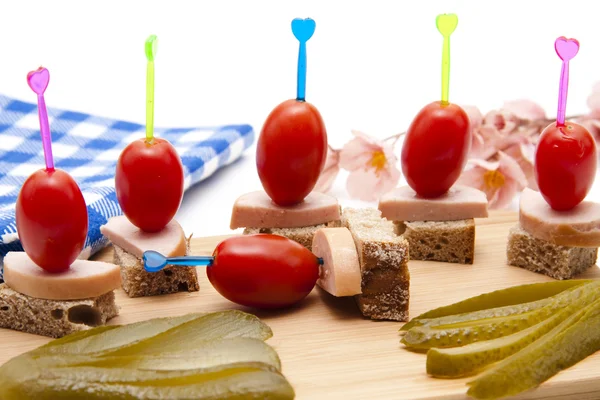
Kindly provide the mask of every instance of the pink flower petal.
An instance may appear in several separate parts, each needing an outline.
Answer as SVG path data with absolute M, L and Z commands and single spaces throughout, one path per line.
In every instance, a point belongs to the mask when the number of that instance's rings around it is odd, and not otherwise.
M 343 147 L 340 153 L 340 167 L 350 171 L 352 171 L 365 168 L 370 162 L 375 151 L 381 151 L 381 147 L 376 146 L 366 141 L 360 137 L 355 137 Z
M 356 170 L 350 173 L 347 182 L 347 190 L 350 197 L 365 201 L 374 201 L 379 200 L 380 196 L 396 187 L 400 177 L 400 171 L 394 166 L 394 168 L 381 170 L 378 176 L 374 168 L 370 169 Z
M 469 118 L 471 130 L 473 131 L 480 127 L 482 124 L 483 120 L 483 116 L 481 112 L 478 108 L 474 106 L 466 105 L 467 106 L 462 106 L 463 110 L 467 113 L 467 115 Z
M 528 182 L 528 187 L 534 190 L 538 190 L 538 186 L 535 177 L 535 172 L 534 168 L 533 157 L 535 146 L 529 143 L 524 143 L 522 144 L 517 144 L 510 147 L 505 150 L 506 154 L 511 157 L 518 163 L 526 177 Z
M 517 116 L 507 111 L 503 110 L 493 110 L 486 114 L 483 120 L 483 125 L 495 127 L 500 133 L 505 134 L 512 132 L 517 126 L 519 121 Z
M 504 110 L 522 119 L 532 120 L 545 119 L 546 115 L 544 110 L 541 106 L 534 102 L 530 100 L 521 99 L 519 100 L 510 101 L 504 103 L 503 110 Z
M 475 167 L 469 169 L 464 171 L 461 175 L 457 181 L 457 184 L 473 187 L 483 191 L 484 187 L 483 174 L 485 173 L 486 169 L 475 166 Z
M 328 151 L 325 165 L 314 188 L 315 191 L 326 193 L 331 187 L 340 170 L 339 164 L 340 156 L 340 151 L 333 151 L 328 147 Z
M 528 182 L 527 178 L 525 174 L 515 159 L 509 156 L 503 152 L 499 152 L 499 166 L 498 170 L 504 175 L 506 180 L 510 180 L 514 181 L 518 183 L 519 191 L 523 190 L 527 186 Z
M 509 181 L 501 188 L 495 192 L 493 199 L 489 203 L 489 209 L 501 209 L 505 208 L 511 204 L 517 192 L 520 192 L 518 183 L 514 181 Z
M 596 116 L 600 116 L 600 82 L 596 82 L 593 86 L 592 91 L 587 100 L 587 104 L 591 111 L 592 115 Z

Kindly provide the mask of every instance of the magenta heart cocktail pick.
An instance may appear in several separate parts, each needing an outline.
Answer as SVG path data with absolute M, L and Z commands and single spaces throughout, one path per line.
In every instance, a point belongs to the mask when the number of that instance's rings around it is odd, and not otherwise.
M 50 171 L 54 169 L 51 140 L 51 135 L 46 105 L 45 103 L 44 94 L 49 82 L 49 72 L 46 68 L 40 67 L 37 70 L 29 72 L 27 75 L 27 81 L 30 88 L 37 94 L 38 106 L 38 114 L 44 154 L 46 166 L 46 169 Z
M 557 116 L 557 126 L 564 126 L 565 122 L 569 75 L 569 61 L 577 55 L 580 46 L 578 41 L 575 39 L 568 39 L 563 36 L 560 37 L 555 40 L 555 50 L 556 52 L 563 62 L 561 71 L 561 75 L 559 89 L 559 94 Z

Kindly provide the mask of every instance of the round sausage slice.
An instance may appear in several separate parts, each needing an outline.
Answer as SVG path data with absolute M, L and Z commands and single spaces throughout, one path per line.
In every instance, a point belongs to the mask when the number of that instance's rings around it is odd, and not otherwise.
M 317 284 L 323 289 L 333 295 L 339 297 L 361 294 L 361 276 L 359 260 L 357 250 L 352 236 L 349 230 L 345 228 L 324 228 L 317 231 L 313 239 L 312 250 L 315 255 L 323 259 L 323 264 L 320 269 L 320 275 Z

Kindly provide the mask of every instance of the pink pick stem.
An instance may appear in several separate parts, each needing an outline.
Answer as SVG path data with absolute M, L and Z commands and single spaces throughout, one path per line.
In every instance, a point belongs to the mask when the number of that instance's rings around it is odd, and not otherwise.
M 560 80 L 559 89 L 558 107 L 557 114 L 557 126 L 564 126 L 565 124 L 566 107 L 567 99 L 568 88 L 569 74 L 569 61 L 563 61 Z
M 48 116 L 45 101 L 43 94 L 37 94 L 38 104 L 38 113 L 40 125 L 40 130 L 41 134 L 46 167 L 47 170 L 54 170 L 54 166 L 52 150 L 51 139 L 51 132 L 50 132 Z

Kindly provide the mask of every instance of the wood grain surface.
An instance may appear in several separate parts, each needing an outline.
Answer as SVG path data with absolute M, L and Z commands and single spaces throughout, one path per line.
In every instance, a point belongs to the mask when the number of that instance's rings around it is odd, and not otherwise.
M 116 324 L 124 324 L 156 317 L 180 315 L 191 312 L 208 312 L 236 308 L 256 314 L 272 327 L 275 336 L 268 341 L 278 352 L 282 361 L 284 373 L 294 387 L 299 399 L 466 399 L 466 379 L 448 380 L 430 378 L 425 372 L 425 354 L 407 352 L 399 342 L 398 330 L 402 324 L 395 322 L 376 322 L 362 318 L 352 298 L 335 298 L 317 288 L 298 306 L 287 311 L 266 312 L 244 309 L 228 301 L 217 294 L 208 281 L 203 270 L 199 269 L 201 290 L 196 293 L 187 293 L 145 298 L 130 299 L 121 290 L 117 291 L 117 301 L 121 308 L 121 315 L 110 322 Z M 482 293 L 515 285 L 551 280 L 544 276 L 506 265 L 506 242 L 509 228 L 516 224 L 517 216 L 513 213 L 493 213 L 489 219 L 477 220 L 475 265 L 466 265 L 413 261 L 409 263 L 411 278 L 410 297 L 410 315 L 415 316 L 432 308 L 452 303 Z M 560 373 L 536 389 L 523 394 L 518 399 L 600 399 L 600 352 L 571 368 Z M 13 357 L 47 342 L 49 338 L 0 329 L 0 364 Z M 226 236 L 192 239 L 193 254 L 210 254 L 217 243 Z M 600 272 L 596 266 L 578 278 L 599 278 Z M 111 248 L 99 254 L 98 259 L 111 260 Z

